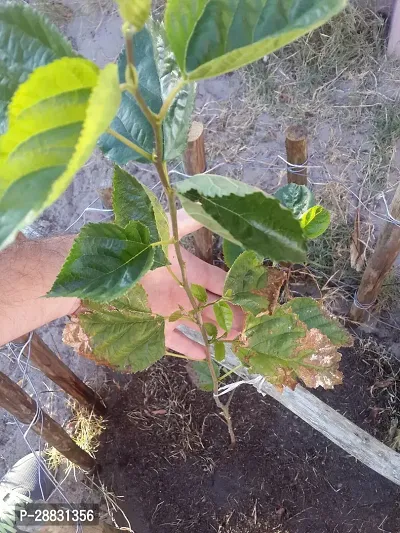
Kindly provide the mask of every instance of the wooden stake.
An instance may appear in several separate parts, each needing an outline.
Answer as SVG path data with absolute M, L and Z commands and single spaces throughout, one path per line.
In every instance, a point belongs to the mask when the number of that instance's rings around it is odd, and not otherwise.
M 30 357 L 30 361 L 50 379 L 72 397 L 80 403 L 95 411 L 98 415 L 105 415 L 106 409 L 99 396 L 88 386 L 59 358 L 49 348 L 36 333 L 33 332 L 30 346 L 26 346 L 24 351 L 25 355 Z M 14 342 L 25 344 L 29 338 L 28 334 Z
M 200 174 L 206 171 L 206 166 L 204 132 L 204 127 L 202 123 L 194 121 L 189 132 L 188 141 L 188 146 L 184 158 L 185 170 L 187 174 L 192 175 Z M 195 254 L 201 259 L 211 264 L 213 263 L 213 235 L 211 231 L 205 228 L 202 228 L 194 233 L 195 249 Z
M 306 166 L 308 159 L 307 136 L 307 131 L 305 127 L 300 125 L 296 125 L 288 128 L 286 132 L 286 142 L 287 162 L 291 165 L 288 165 L 287 174 L 288 183 L 295 183 L 299 185 L 307 185 L 307 168 L 297 168 L 292 165 Z
M 400 0 L 395 0 L 394 5 L 392 12 L 390 26 L 389 38 L 388 43 L 388 55 L 393 56 L 399 58 L 400 56 Z
M 37 418 L 37 420 L 32 426 L 32 430 L 40 436 L 51 446 L 55 448 L 69 460 L 83 469 L 87 471 L 91 470 L 95 465 L 94 459 L 77 445 L 60 425 L 44 412 L 40 409 L 37 417 L 37 404 L 25 391 L 4 374 L 0 371 L 0 407 L 5 409 L 22 423 L 28 425 Z
M 369 260 L 361 281 L 357 297 L 359 303 L 363 306 L 372 306 L 376 301 L 385 278 L 393 266 L 396 259 L 400 251 L 400 227 L 390 222 L 386 222 L 378 241 L 374 252 Z M 399 183 L 391 205 L 391 215 L 395 220 L 400 220 L 400 185 Z M 361 322 L 365 321 L 367 314 L 367 309 L 363 309 L 354 304 L 353 305 L 350 312 L 350 319 L 356 322 Z

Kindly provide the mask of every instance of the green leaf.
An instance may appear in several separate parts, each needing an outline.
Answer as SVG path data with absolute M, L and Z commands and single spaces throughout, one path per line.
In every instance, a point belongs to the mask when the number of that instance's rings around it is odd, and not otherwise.
M 178 310 L 174 312 L 168 317 L 168 321 L 172 323 L 177 321 L 184 317 L 184 316 L 180 310 Z
M 174 86 L 178 83 L 180 76 L 174 57 L 164 38 L 163 28 L 155 25 L 146 27 L 133 36 L 133 52 L 139 77 L 139 90 L 149 108 L 155 113 L 159 113 L 164 101 Z M 195 92 L 195 84 L 189 84 L 178 93 L 163 123 L 164 160 L 170 160 L 178 157 L 185 151 L 194 106 Z M 150 155 L 154 152 L 155 141 L 152 127 L 143 114 L 136 102 L 134 96 L 124 91 L 118 113 L 110 127 L 139 146 Z M 149 163 L 149 161 L 110 135 L 104 134 L 99 141 L 99 146 L 106 156 L 120 165 L 126 164 L 130 161 L 139 161 L 143 163 Z M 118 59 L 119 78 L 121 83 L 125 83 L 126 54 L 124 49 Z
M 296 378 L 302 379 L 306 386 L 315 388 L 321 386 L 327 390 L 342 382 L 342 374 L 338 369 L 338 365 L 341 359 L 341 355 L 325 335 L 316 329 L 308 330 L 306 325 L 300 321 L 291 309 L 278 309 L 272 316 L 264 315 L 257 317 L 249 315 L 246 322 L 245 329 L 241 337 L 242 344 L 234 343 L 234 349 L 240 360 L 250 368 L 252 373 L 257 373 L 265 376 L 267 380 L 282 389 L 284 385 L 294 389 L 296 385 Z
M 315 205 L 315 199 L 312 191 L 305 186 L 292 183 L 277 190 L 274 196 L 281 202 L 281 204 L 291 210 L 296 218 L 300 218 L 307 210 Z
M 233 312 L 229 304 L 223 301 L 217 301 L 213 306 L 214 313 L 218 324 L 225 331 L 229 332 L 232 327 L 233 319 Z
M 144 370 L 164 356 L 165 352 L 164 329 L 165 324 L 163 317 L 153 314 L 148 306 L 146 292 L 139 284 L 129 290 L 125 295 L 106 304 L 100 304 L 89 301 L 83 301 L 84 312 L 72 317 L 72 321 L 66 326 L 63 336 L 63 341 L 74 348 L 77 353 L 90 358 L 101 364 L 105 364 L 122 371 L 135 372 Z
M 305 213 L 303 215 L 300 220 L 300 223 L 303 229 L 305 235 L 307 239 L 314 239 L 318 237 L 324 233 L 328 229 L 330 222 L 330 213 L 325 209 L 321 206 L 318 205 L 311 208 Z
M 234 305 L 239 305 L 244 309 L 256 315 L 268 308 L 269 302 L 265 295 L 262 294 L 262 290 L 266 288 L 267 282 L 267 271 L 262 262 L 255 252 L 249 251 L 245 251 L 236 259 L 225 280 L 223 295 L 230 294 L 230 300 Z
M 136 31 L 140 31 L 142 29 L 150 15 L 151 9 L 151 0 L 116 0 L 121 16 L 124 20 L 128 22 L 134 27 Z
M 231 268 L 236 259 L 237 259 L 242 252 L 244 252 L 244 248 L 233 243 L 225 239 L 223 241 L 223 252 L 225 264 L 230 268 Z
M 78 58 L 63 58 L 43 67 L 39 67 L 15 93 L 9 107 L 9 129 L 0 139 L 0 249 L 10 243 L 21 228 L 30 223 L 62 194 L 71 182 L 75 173 L 85 164 L 95 147 L 98 137 L 105 131 L 115 114 L 120 102 L 120 92 L 115 65 L 108 65 L 101 71 L 90 61 Z
M 217 327 L 212 323 L 207 322 L 203 324 L 205 325 L 204 326 L 208 336 L 213 339 L 217 337 L 218 333 Z
M 6 130 L 6 110 L 11 99 L 18 86 L 26 80 L 30 73 L 38 67 L 50 63 L 56 59 L 63 57 L 72 57 L 76 55 L 71 46 L 58 29 L 37 12 L 25 3 L 6 3 L 0 6 L 0 134 Z
M 191 284 L 191 291 L 193 295 L 199 302 L 203 303 L 207 303 L 208 297 L 206 290 L 203 286 L 196 284 Z
M 146 186 L 142 184 L 133 176 L 116 165 L 114 172 L 113 183 L 113 207 L 115 215 L 115 222 L 124 228 L 132 219 L 140 222 L 148 228 L 150 235 L 150 242 L 153 243 L 162 241 L 167 243 L 170 238 L 168 220 L 164 211 L 157 198 Z M 168 245 L 155 248 L 153 269 L 170 264 L 167 258 L 168 250 Z
M 219 341 L 214 342 L 215 356 L 216 361 L 221 362 L 225 359 L 225 344 Z
M 291 309 L 308 328 L 311 329 L 316 328 L 323 334 L 336 346 L 353 346 L 353 340 L 351 336 L 344 327 L 343 327 L 335 320 L 329 317 L 320 304 L 312 298 L 300 297 L 291 300 L 283 305 L 281 309 Z
M 48 295 L 53 297 L 64 296 L 75 296 L 101 302 L 109 301 L 122 295 L 133 285 L 139 281 L 151 268 L 154 257 L 154 249 L 150 244 L 149 230 L 139 222 L 131 221 L 124 229 L 113 223 L 91 223 L 84 226 L 76 239 L 68 256 L 51 290 Z
M 169 41 L 182 71 L 189 79 L 198 80 L 220 75 L 232 71 L 257 60 L 284 46 L 322 24 L 341 11 L 347 5 L 345 0 L 197 0 L 186 2 L 179 0 L 168 0 L 165 16 L 166 30 Z
M 190 361 L 186 367 L 189 375 L 194 385 L 201 390 L 207 392 L 213 392 L 213 383 L 210 371 L 208 365 L 206 361 Z M 215 370 L 217 377 L 220 375 L 220 367 L 213 361 L 214 370 Z
M 194 219 L 200 222 L 206 227 L 239 246 L 256 251 L 264 257 L 268 257 L 275 261 L 283 261 L 300 262 L 306 259 L 306 247 L 302 229 L 299 222 L 288 209 L 281 206 L 278 200 L 258 189 L 241 182 L 225 177 L 207 174 L 193 176 L 177 184 L 176 188 L 183 207 Z

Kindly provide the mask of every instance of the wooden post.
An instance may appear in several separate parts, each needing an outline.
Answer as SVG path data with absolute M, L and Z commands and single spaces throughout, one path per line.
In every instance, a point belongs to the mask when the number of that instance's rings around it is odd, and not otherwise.
M 357 295 L 358 301 L 362 306 L 372 306 L 376 301 L 385 278 L 393 266 L 396 259 L 400 251 L 400 227 L 390 222 L 386 222 L 377 243 L 374 253 L 370 258 L 363 275 Z M 395 220 L 400 220 L 400 185 L 399 183 L 391 205 L 391 215 Z M 353 305 L 350 312 L 350 319 L 356 322 L 362 322 L 366 319 L 367 309 L 363 309 L 354 304 Z
M 30 345 L 25 347 L 24 354 L 30 357 L 30 361 L 50 379 L 72 397 L 80 403 L 95 411 L 98 415 L 105 415 L 106 409 L 99 396 L 74 373 L 69 368 L 61 359 L 57 357 L 35 332 L 33 333 Z M 16 340 L 16 342 L 25 344 L 30 336 L 26 335 L 21 338 Z
M 188 141 L 188 146 L 184 158 L 185 170 L 187 174 L 192 175 L 200 174 L 206 171 L 206 167 L 204 133 L 204 127 L 202 123 L 194 121 L 189 132 Z M 211 231 L 205 228 L 202 228 L 194 233 L 195 253 L 199 258 L 211 264 L 213 263 L 213 235 Z
M 87 471 L 91 470 L 95 465 L 94 459 L 77 445 L 60 425 L 44 412 L 40 410 L 36 421 L 32 426 L 32 430 L 44 439 L 47 443 L 55 448 L 69 460 L 83 469 Z M 4 374 L 0 371 L 0 407 L 5 409 L 22 423 L 29 425 L 36 418 L 37 412 L 37 404 L 25 391 Z
M 399 58 L 400 56 L 400 0 L 395 0 L 392 12 L 391 19 L 389 36 L 388 45 L 388 55 L 393 56 Z
M 287 171 L 287 175 L 288 183 L 294 183 L 300 185 L 307 185 L 307 168 L 297 168 L 292 165 L 307 166 L 308 157 L 307 136 L 307 131 L 305 127 L 301 125 L 296 125 L 288 128 L 286 132 L 286 143 L 287 162 L 289 163 Z

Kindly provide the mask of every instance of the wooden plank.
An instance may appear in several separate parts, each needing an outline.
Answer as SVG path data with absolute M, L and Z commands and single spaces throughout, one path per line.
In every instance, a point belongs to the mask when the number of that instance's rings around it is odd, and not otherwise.
M 368 307 L 373 305 L 377 299 L 383 283 L 386 277 L 392 268 L 400 252 L 400 227 L 390 222 L 386 222 L 381 233 L 374 251 L 368 262 L 365 270 L 358 290 L 357 297 L 360 306 L 354 303 L 350 312 L 350 319 L 358 323 L 364 322 L 368 315 Z M 400 183 L 398 186 L 390 208 L 391 216 L 396 220 L 400 220 Z
M 49 348 L 36 333 L 33 333 L 30 345 L 25 347 L 24 352 L 25 356 L 30 357 L 30 361 L 50 379 L 68 394 L 75 399 L 81 404 L 101 415 L 106 415 L 106 408 L 99 396 L 88 386 L 58 357 Z M 26 343 L 30 335 L 26 335 L 14 342 Z
M 89 471 L 93 469 L 95 465 L 94 459 L 77 445 L 60 425 L 49 416 L 44 411 L 40 410 L 36 421 L 32 426 L 32 430 L 40 436 L 51 446 L 55 448 L 70 461 L 79 466 L 84 470 Z M 22 423 L 28 425 L 36 419 L 37 411 L 37 403 L 20 387 L 4 374 L 0 371 L 0 407 L 5 409 Z
M 184 156 L 184 160 L 185 170 L 187 174 L 192 175 L 200 174 L 205 172 L 206 166 L 204 132 L 204 127 L 202 123 L 194 121 L 191 127 L 188 138 L 188 146 Z M 195 253 L 197 257 L 208 263 L 213 264 L 213 236 L 211 231 L 205 228 L 202 228 L 194 233 Z
M 262 392 L 270 396 L 295 414 L 345 451 L 370 468 L 396 484 L 400 486 L 400 454 L 382 443 L 376 439 L 320 400 L 309 391 L 300 385 L 293 391 L 286 387 L 283 393 L 278 392 L 274 386 L 265 381 L 261 388 Z M 226 348 L 226 358 L 221 365 L 228 370 L 236 368 L 239 362 L 227 343 Z M 185 326 L 179 328 L 186 336 L 202 344 L 201 334 Z M 249 372 L 243 367 L 234 371 L 241 379 L 249 379 Z
M 300 185 L 308 185 L 307 174 L 307 169 L 306 167 L 308 159 L 307 130 L 303 125 L 295 125 L 288 128 L 286 132 L 286 141 L 285 141 L 288 165 L 287 174 L 288 183 L 294 183 Z M 300 167 L 304 166 L 306 168 L 296 168 L 295 164 Z

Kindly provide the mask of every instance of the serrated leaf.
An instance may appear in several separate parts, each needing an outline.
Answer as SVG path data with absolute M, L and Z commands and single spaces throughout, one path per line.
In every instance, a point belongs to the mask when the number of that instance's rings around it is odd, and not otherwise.
M 119 297 L 142 278 L 144 274 L 150 270 L 154 257 L 154 249 L 150 244 L 150 237 L 148 229 L 139 222 L 131 221 L 124 229 L 113 223 L 91 223 L 84 226 L 76 239 L 68 256 L 48 296 L 56 297 L 61 296 L 76 296 L 80 298 L 87 298 L 99 302 L 105 302 Z
M 163 29 L 154 24 L 144 28 L 133 37 L 133 53 L 139 78 L 139 90 L 149 108 L 155 113 L 159 113 L 164 101 L 171 90 L 178 83 L 180 75 L 173 55 L 164 38 Z M 185 149 L 194 106 L 195 88 L 194 84 L 189 84 L 178 93 L 163 123 L 164 160 L 170 160 L 179 157 Z M 134 96 L 124 91 L 118 113 L 111 125 L 112 129 L 123 135 L 151 155 L 154 150 L 155 142 L 153 130 L 137 104 Z M 99 141 L 99 146 L 106 156 L 121 166 L 133 160 L 149 164 L 149 161 L 110 135 L 104 134 Z M 119 78 L 121 83 L 125 83 L 126 54 L 124 49 L 118 59 Z
M 97 139 L 106 129 L 114 116 L 120 101 L 120 92 L 115 65 L 108 65 L 101 71 L 90 61 L 78 58 L 63 58 L 43 67 L 39 67 L 15 93 L 9 107 L 9 129 L 0 139 L 0 249 L 11 242 L 19 230 L 31 222 L 63 193 L 72 180 L 74 175 L 87 161 L 96 145 Z
M 215 356 L 216 361 L 221 362 L 225 359 L 225 344 L 219 341 L 216 341 L 214 344 Z
M 168 0 L 165 14 L 166 28 L 169 41 L 182 71 L 189 79 L 198 80 L 220 75 L 255 61 L 280 48 L 324 23 L 346 6 L 346 0 L 309 0 L 305 1 L 291 0 L 243 0 L 229 1 L 207 0 L 194 0 L 190 2 L 183 2 L 179 0 Z
M 207 303 L 208 297 L 206 289 L 202 286 L 197 284 L 191 284 L 191 291 L 193 295 L 199 302 L 203 303 Z
M 100 304 L 89 301 L 83 301 L 83 312 L 73 317 L 71 322 L 66 326 L 63 335 L 63 341 L 74 348 L 77 353 L 86 357 L 93 359 L 100 364 L 105 364 L 122 371 L 136 372 L 144 370 L 164 356 L 165 352 L 164 329 L 164 318 L 153 314 L 148 306 L 146 293 L 140 284 L 128 290 L 125 295 L 106 304 Z
M 300 223 L 303 229 L 305 235 L 307 239 L 314 239 L 318 237 L 324 233 L 328 229 L 330 222 L 330 213 L 325 209 L 321 206 L 318 205 L 311 208 L 305 213 L 304 213 L 300 219 Z
M 235 244 L 231 242 L 224 238 L 223 243 L 223 252 L 225 264 L 230 268 L 231 268 L 236 259 L 240 256 L 239 255 L 245 251 L 242 247 Z
M 232 327 L 233 319 L 233 312 L 229 304 L 223 301 L 218 301 L 213 305 L 213 309 L 218 325 L 225 331 L 229 332 Z
M 0 5 L 0 134 L 6 130 L 6 110 L 11 99 L 18 86 L 26 80 L 30 73 L 38 67 L 49 63 L 62 57 L 72 57 L 76 55 L 71 46 L 58 29 L 27 4 L 10 2 Z
M 292 183 L 278 189 L 274 195 L 281 203 L 284 206 L 291 210 L 296 218 L 300 218 L 306 211 L 315 205 L 315 199 L 312 191 L 305 186 Z
M 299 222 L 288 209 L 281 206 L 278 200 L 256 188 L 230 178 L 214 175 L 204 174 L 194 176 L 178 183 L 176 187 L 182 205 L 189 215 L 209 229 L 220 235 L 224 238 L 238 245 L 256 252 L 275 261 L 283 261 L 300 262 L 306 259 L 306 247 L 302 229 Z
M 286 275 L 283 271 L 273 268 L 264 268 L 262 259 L 254 252 L 246 251 L 241 254 L 236 260 L 228 274 L 225 281 L 223 295 L 227 297 L 229 293 L 229 298 L 232 303 L 240 306 L 245 310 L 255 315 L 266 311 L 273 312 L 277 304 L 281 288 L 286 279 Z
M 121 16 L 124 20 L 128 22 L 134 27 L 136 31 L 140 31 L 142 29 L 150 15 L 151 9 L 151 0 L 116 0 Z
M 353 340 L 351 336 L 344 327 L 343 327 L 334 319 L 330 317 L 318 302 L 311 298 L 303 297 L 295 298 L 286 303 L 282 307 L 282 309 L 291 309 L 309 329 L 317 329 L 329 339 L 335 346 L 353 346 Z
M 140 222 L 148 228 L 150 235 L 150 242 L 153 243 L 162 241 L 167 243 L 170 238 L 168 220 L 164 211 L 158 200 L 152 192 L 134 177 L 116 165 L 114 172 L 113 183 L 113 207 L 115 215 L 115 220 L 118 225 L 125 227 L 132 219 Z M 170 264 L 167 258 L 168 250 L 168 244 L 155 249 L 153 269 Z
M 251 372 L 263 375 L 269 381 L 281 389 L 285 386 L 295 389 L 296 384 L 296 377 L 302 379 L 307 386 L 315 388 L 319 386 L 329 390 L 342 382 L 342 373 L 337 369 L 342 356 L 327 337 L 317 329 L 310 329 L 289 309 L 279 309 L 271 316 L 265 315 L 257 317 L 248 316 L 243 334 L 240 343 L 234 343 L 234 349 L 240 359 L 250 368 Z
M 205 325 L 204 326 L 208 336 L 211 338 L 216 338 L 218 334 L 218 331 L 216 326 L 212 323 L 207 322 L 203 324 Z
M 209 392 L 213 392 L 213 383 L 210 371 L 208 365 L 206 361 L 190 361 L 186 366 L 189 376 L 193 384 L 202 391 Z M 217 376 L 218 377 L 220 373 L 220 369 L 218 365 L 213 361 L 213 365 Z

